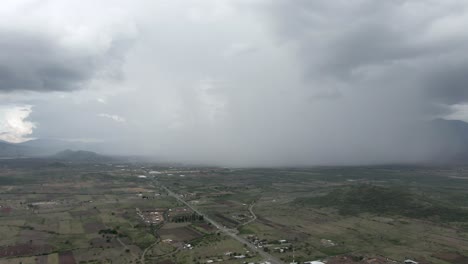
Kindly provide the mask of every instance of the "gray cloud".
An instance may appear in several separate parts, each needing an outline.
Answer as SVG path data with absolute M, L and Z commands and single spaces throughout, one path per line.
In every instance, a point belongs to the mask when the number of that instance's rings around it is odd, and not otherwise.
M 68 45 L 61 44 L 58 38 L 46 32 L 30 32 L 0 29 L 0 83 L 0 92 L 27 91 L 43 92 L 48 91 L 70 91 L 85 88 L 89 81 L 96 78 L 121 78 L 121 73 L 119 67 L 122 63 L 122 59 L 129 40 L 119 39 L 112 40 L 107 48 L 98 52 Z
M 78 3 L 72 10 L 67 6 L 51 13 L 64 15 L 57 20 L 69 22 L 68 16 L 92 13 L 92 23 L 81 19 L 70 26 L 75 33 L 84 28 L 93 34 L 77 34 L 81 44 L 65 45 L 41 31 L 21 41 L 8 40 L 20 61 L 11 65 L 0 62 L 0 73 L 13 79 L 11 87 L 32 87 L 36 90 L 58 90 L 62 92 L 19 97 L 22 104 L 34 106 L 29 119 L 37 124 L 32 137 L 113 140 L 122 152 L 162 156 L 172 160 L 231 165 L 260 165 L 369 164 L 387 162 L 420 162 L 430 158 L 442 149 L 445 134 L 428 128 L 427 121 L 435 117 L 460 117 L 462 113 L 455 114 L 467 100 L 465 79 L 468 33 L 464 28 L 468 21 L 468 5 L 462 1 L 382 1 L 362 0 L 340 1 L 249 1 L 185 1 L 181 2 L 137 1 L 117 12 L 124 20 L 103 30 L 114 45 L 99 45 L 102 27 L 95 27 L 110 18 L 110 6 L 116 6 L 112 0 L 98 5 Z M 120 26 L 135 23 L 140 33 L 134 45 L 129 48 L 117 42 Z M 116 82 L 107 82 L 101 78 L 120 71 L 125 77 Z M 126 122 L 114 122 L 103 117 L 102 113 L 109 113 L 106 117 L 118 120 L 118 116 L 125 117 Z M 44 80 L 54 80 L 52 85 L 40 86 L 33 84 Z M 60 6 L 60 1 L 50 0 L 51 6 Z M 91 86 L 98 89 L 76 89 Z M 24 76 L 13 74 L 24 71 Z
M 465 103 L 468 99 L 468 90 L 467 84 L 468 63 L 466 59 L 468 40 L 468 33 L 462 30 L 463 26 L 468 20 L 466 4 L 461 1 L 452 1 L 436 4 L 430 1 L 391 1 L 381 2 L 360 0 L 356 1 L 278 1 L 268 5 L 271 20 L 282 43 L 294 43 L 298 48 L 298 55 L 304 66 L 303 75 L 312 81 L 322 78 L 329 78 L 345 82 L 350 89 L 358 89 L 363 86 L 390 86 L 385 89 L 399 89 L 404 86 L 400 96 L 409 96 L 413 93 L 419 93 L 420 99 L 414 98 L 414 103 L 427 105 L 425 110 L 434 113 L 441 109 L 440 104 Z

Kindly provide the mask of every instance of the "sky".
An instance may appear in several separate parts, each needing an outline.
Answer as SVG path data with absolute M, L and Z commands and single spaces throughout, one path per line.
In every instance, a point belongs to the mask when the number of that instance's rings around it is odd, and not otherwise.
M 422 161 L 441 150 L 439 135 L 427 128 L 427 122 L 435 118 L 468 121 L 468 30 L 468 2 L 461 0 L 394 0 L 386 1 L 364 0 L 216 0 L 137 0 L 133 1 L 113 0 L 3 0 L 0 10 L 0 139 L 14 143 L 39 138 L 101 143 L 107 153 L 148 155 L 178 161 L 241 166 L 269 165 L 363 164 Z

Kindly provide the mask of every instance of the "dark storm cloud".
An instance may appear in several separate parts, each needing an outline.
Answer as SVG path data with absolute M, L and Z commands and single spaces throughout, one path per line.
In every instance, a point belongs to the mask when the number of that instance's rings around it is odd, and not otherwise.
M 32 33 L 28 32 L 0 30 L 0 92 L 25 91 L 34 91 L 38 92 L 55 91 L 70 91 L 83 88 L 87 81 L 97 77 L 109 77 L 114 78 L 119 77 L 119 72 L 118 68 L 122 54 L 119 53 L 126 43 L 118 40 L 111 42 L 110 47 L 104 51 L 98 52 L 94 52 L 78 47 L 68 46 L 60 43 L 58 37 L 50 35 L 46 33 Z M 111 69 L 108 65 L 112 65 Z
M 401 58 L 410 53 L 412 48 L 403 46 L 404 36 L 383 21 L 387 16 L 387 10 L 383 11 L 388 5 L 384 3 L 380 4 L 368 3 L 357 5 L 348 5 L 341 2 L 337 3 L 321 1 L 301 1 L 287 2 L 283 1 L 276 4 L 272 7 L 275 22 L 279 28 L 280 36 L 284 37 L 284 41 L 293 41 L 297 43 L 300 49 L 300 55 L 310 71 L 330 74 L 338 76 L 342 75 L 346 76 L 357 67 L 387 60 Z
M 105 140 L 114 137 L 125 152 L 169 157 L 173 160 L 238 166 L 336 164 L 363 164 L 424 161 L 440 153 L 447 135 L 428 128 L 428 121 L 437 117 L 465 120 L 468 106 L 463 104 L 468 95 L 465 88 L 468 51 L 468 4 L 461 0 L 432 1 L 318 0 L 256 0 L 141 1 L 106 1 L 92 2 L 51 0 L 45 9 L 34 9 L 33 21 L 49 22 L 54 26 L 38 29 L 29 22 L 24 27 L 37 34 L 0 33 L 0 47 L 7 52 L 1 53 L 0 74 L 4 83 L 11 83 L 1 91 L 24 89 L 69 91 L 83 87 L 98 87 L 65 93 L 0 93 L 0 97 L 12 102 L 15 96 L 21 97 L 24 105 L 34 106 L 28 118 L 36 125 L 30 137 Z M 116 42 L 115 33 L 132 35 L 138 29 L 138 43 L 125 53 L 126 45 Z M 120 82 L 109 82 L 101 77 L 119 77 L 120 68 L 126 77 Z M 24 116 L 14 115 L 14 120 L 24 120 Z M 19 17 L 13 10 L 10 20 Z M 11 29 L 22 23 L 11 23 Z M 56 34 L 39 33 L 50 30 Z M 450 146 L 444 154 L 449 156 Z M 112 45 L 105 45 L 110 38 Z
M 450 104 L 466 102 L 468 98 L 468 63 L 466 59 L 468 50 L 468 33 L 453 30 L 464 24 L 465 18 L 463 13 L 466 9 L 461 1 L 450 1 L 446 4 L 434 5 L 426 1 L 411 2 L 407 1 L 298 1 L 277 1 L 269 6 L 270 14 L 281 42 L 297 44 L 298 54 L 304 66 L 304 75 L 305 79 L 334 78 L 351 84 L 354 82 L 362 84 L 362 73 L 375 73 L 375 70 L 385 70 L 383 75 L 394 77 L 379 85 L 386 86 L 390 82 L 400 85 L 401 79 L 405 79 L 412 90 L 421 89 L 422 94 L 428 96 L 426 104 Z M 349 85 L 355 88 L 359 86 Z

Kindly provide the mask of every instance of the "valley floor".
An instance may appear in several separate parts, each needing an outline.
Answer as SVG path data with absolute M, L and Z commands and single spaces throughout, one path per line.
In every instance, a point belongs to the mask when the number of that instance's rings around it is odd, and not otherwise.
M 468 170 L 464 168 L 402 167 L 325 167 L 302 169 L 232 169 L 210 168 L 173 168 L 144 164 L 36 164 L 32 166 L 10 166 L 8 161 L 2 161 L 0 175 L 0 263 L 241 263 L 286 263 L 318 260 L 328 263 L 401 263 L 408 259 L 423 263 L 468 263 Z

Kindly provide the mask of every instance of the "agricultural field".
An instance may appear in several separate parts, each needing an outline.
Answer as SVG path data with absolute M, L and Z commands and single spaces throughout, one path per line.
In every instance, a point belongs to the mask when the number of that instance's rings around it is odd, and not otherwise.
M 164 167 L 150 164 L 71 164 L 27 163 L 0 161 L 0 263 L 209 263 L 262 263 L 265 259 L 258 251 L 270 254 L 281 263 L 300 262 L 319 260 L 329 263 L 400 263 L 407 258 L 423 263 L 468 263 L 468 169 L 440 167 L 325 167 L 298 169 L 247 169 Z M 230 234 L 244 239 L 234 239 Z
M 37 263 L 76 263 L 113 262 L 121 260 L 129 263 L 137 261 L 141 247 L 152 242 L 156 239 L 153 235 L 148 237 L 146 227 L 141 226 L 134 212 L 136 205 L 142 203 L 135 192 L 129 188 L 142 184 L 138 182 L 129 183 L 126 178 L 114 172 L 108 172 L 106 167 L 92 167 L 86 168 L 79 167 L 59 168 L 43 167 L 32 170 L 25 169 L 3 170 L 1 177 L 5 180 L 11 180 L 9 184 L 2 184 L 0 203 L 2 207 L 9 208 L 8 212 L 3 212 L 0 216 L 0 225 L 5 237 L 1 241 L 1 258 L 0 263 L 28 263 L 33 260 Z M 114 233 L 103 232 L 103 230 L 118 230 Z
M 183 261 L 191 263 L 206 256 L 195 245 L 214 245 L 228 239 L 224 236 L 216 233 L 214 228 L 175 199 L 169 196 L 153 182 L 152 178 L 137 177 L 143 174 L 150 175 L 147 170 L 135 165 L 87 164 L 36 164 L 32 167 L 20 166 L 3 161 L 0 173 L 0 231 L 2 235 L 0 241 L 0 263 L 173 263 Z M 244 248 L 240 243 L 231 241 L 233 250 Z M 188 243 L 194 244 L 190 248 L 186 247 Z

